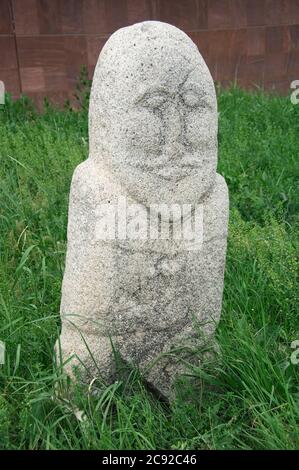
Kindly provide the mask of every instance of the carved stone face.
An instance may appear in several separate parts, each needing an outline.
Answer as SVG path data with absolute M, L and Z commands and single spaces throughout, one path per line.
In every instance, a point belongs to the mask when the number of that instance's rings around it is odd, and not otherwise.
M 136 199 L 146 205 L 159 202 L 172 203 L 197 203 L 213 184 L 216 172 L 217 156 L 217 106 L 213 82 L 208 69 L 195 44 L 180 30 L 167 24 L 158 22 L 144 22 L 120 30 L 113 34 L 101 52 L 96 69 L 92 89 L 90 109 L 90 149 L 91 157 L 106 165 Z

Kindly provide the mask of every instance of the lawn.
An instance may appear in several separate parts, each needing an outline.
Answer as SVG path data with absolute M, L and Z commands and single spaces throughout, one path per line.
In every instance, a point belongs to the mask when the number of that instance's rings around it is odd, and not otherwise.
M 68 196 L 73 169 L 88 156 L 87 116 L 86 107 L 76 113 L 68 109 L 61 111 L 46 106 L 43 114 L 38 114 L 25 98 L 13 104 L 10 100 L 0 110 L 0 338 L 6 345 L 6 363 L 0 366 L 0 449 L 299 449 L 299 354 L 291 346 L 292 341 L 299 340 L 297 255 L 298 251 L 299 202 L 298 191 L 299 169 L 299 105 L 294 106 L 288 97 L 267 96 L 263 92 L 249 93 L 233 88 L 227 91 L 219 91 L 219 159 L 218 170 L 226 179 L 230 192 L 230 223 L 222 317 L 216 332 L 221 354 L 201 369 L 193 367 L 190 371 L 194 377 L 194 386 L 185 387 L 171 406 L 160 401 L 145 388 L 137 370 L 95 396 L 86 389 L 78 386 L 71 401 L 67 400 L 65 392 L 67 383 L 60 369 L 53 363 L 53 346 L 59 332 L 59 315 L 60 291 L 65 257 Z

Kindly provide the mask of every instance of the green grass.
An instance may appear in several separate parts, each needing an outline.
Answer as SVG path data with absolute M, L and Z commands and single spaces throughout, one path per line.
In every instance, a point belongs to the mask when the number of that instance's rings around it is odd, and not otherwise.
M 221 353 L 216 362 L 207 363 L 202 370 L 193 367 L 194 388 L 186 386 L 171 407 L 161 403 L 144 388 L 137 372 L 109 387 L 97 397 L 78 386 L 70 403 L 58 391 L 67 386 L 60 370 L 53 365 L 53 346 L 59 330 L 59 305 L 66 244 L 67 205 L 71 176 L 76 165 L 88 156 L 87 112 L 58 111 L 47 107 L 42 115 L 37 115 L 26 98 L 14 104 L 10 100 L 0 111 L 0 337 L 7 345 L 6 365 L 0 366 L 0 448 L 11 449 L 299 449 L 299 364 L 290 364 L 291 342 L 299 338 L 297 257 L 298 247 L 298 186 L 299 106 L 293 106 L 288 98 L 246 93 L 237 89 L 219 93 L 220 126 L 219 135 L 219 172 L 225 176 L 230 190 L 230 228 L 222 316 L 217 332 Z M 78 409 L 85 412 L 85 420 L 79 420 Z

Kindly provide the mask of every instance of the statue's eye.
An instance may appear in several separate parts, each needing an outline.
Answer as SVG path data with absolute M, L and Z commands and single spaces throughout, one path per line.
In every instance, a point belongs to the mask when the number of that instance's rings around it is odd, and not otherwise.
M 164 103 L 165 103 L 167 98 L 166 94 L 158 92 L 154 92 L 152 93 L 147 94 L 141 99 L 141 104 L 145 107 L 149 108 L 153 110 L 162 107 Z
M 185 91 L 182 95 L 183 102 L 188 106 L 191 107 L 198 107 L 201 103 L 201 96 L 196 92 L 192 90 L 187 90 L 189 91 Z

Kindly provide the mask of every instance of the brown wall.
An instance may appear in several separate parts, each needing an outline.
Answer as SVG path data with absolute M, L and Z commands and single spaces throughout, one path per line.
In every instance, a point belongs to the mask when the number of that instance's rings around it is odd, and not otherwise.
M 0 0 L 0 80 L 4 81 L 7 90 L 17 97 L 21 92 L 31 96 L 38 100 L 44 96 L 48 96 L 54 101 L 60 101 L 71 96 L 82 64 L 87 65 L 91 77 L 100 50 L 111 33 L 120 27 L 147 19 L 156 19 L 174 24 L 188 33 L 198 46 L 209 66 L 214 79 L 226 85 L 236 78 L 241 87 L 263 86 L 267 89 L 275 88 L 280 91 L 288 92 L 291 80 L 299 79 L 299 0 Z

